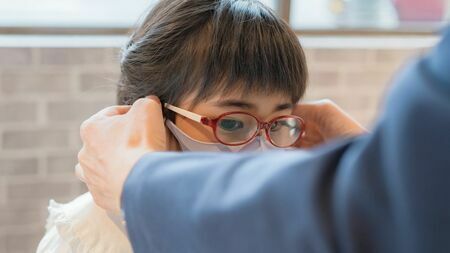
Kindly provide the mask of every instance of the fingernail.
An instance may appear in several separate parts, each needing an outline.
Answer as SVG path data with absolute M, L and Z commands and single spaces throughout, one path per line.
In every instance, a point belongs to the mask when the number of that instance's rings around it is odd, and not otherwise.
M 159 103 L 160 105 L 160 101 L 158 97 L 154 95 L 150 95 L 146 97 L 149 99 L 151 99 Z

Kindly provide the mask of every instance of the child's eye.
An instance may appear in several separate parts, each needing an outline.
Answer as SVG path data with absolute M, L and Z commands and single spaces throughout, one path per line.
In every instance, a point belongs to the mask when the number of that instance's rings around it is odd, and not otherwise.
M 234 131 L 242 129 L 244 127 L 244 123 L 242 121 L 230 119 L 223 119 L 219 121 L 218 126 L 222 129 L 226 131 Z
M 282 128 L 282 123 L 278 121 L 274 122 L 273 122 L 270 127 L 270 131 L 275 132 L 279 130 L 280 130 L 281 126 Z

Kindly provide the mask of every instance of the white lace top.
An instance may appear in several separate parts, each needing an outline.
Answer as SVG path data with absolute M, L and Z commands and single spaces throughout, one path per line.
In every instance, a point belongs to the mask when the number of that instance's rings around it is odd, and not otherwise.
M 126 234 L 126 230 L 122 218 L 117 216 L 108 214 L 107 212 L 95 204 L 90 193 L 86 193 L 66 204 L 60 204 L 51 199 L 48 207 L 49 213 L 46 226 L 46 234 L 39 244 L 37 253 L 128 253 L 132 253 L 132 249 Z

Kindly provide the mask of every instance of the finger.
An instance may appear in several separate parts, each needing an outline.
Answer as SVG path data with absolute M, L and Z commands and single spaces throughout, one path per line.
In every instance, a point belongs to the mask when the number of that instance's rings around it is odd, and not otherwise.
M 149 97 L 139 99 L 135 101 L 129 111 L 128 116 L 133 118 L 146 119 L 151 119 L 153 124 L 149 124 L 149 127 L 159 124 L 163 124 L 163 120 L 162 109 L 161 104 L 159 100 L 156 96 L 147 96 Z
M 131 107 L 130 112 L 131 113 L 135 112 L 138 110 L 145 110 L 151 108 L 157 107 L 161 107 L 161 103 L 158 97 L 154 96 L 155 95 L 152 95 L 142 98 L 136 100 Z
M 132 107 L 128 105 L 122 105 L 120 106 L 110 106 L 103 109 L 97 113 L 96 112 L 95 116 L 102 117 L 108 117 L 126 114 L 130 109 Z
M 131 106 L 129 105 L 122 105 L 120 106 L 114 106 L 111 110 L 106 112 L 105 115 L 106 116 L 120 115 L 125 114 L 130 110 Z
M 91 194 L 93 200 L 96 205 L 104 209 L 107 207 L 104 203 L 103 199 L 105 198 L 104 194 L 95 187 L 92 186 L 88 184 L 86 185 L 88 189 Z
M 104 175 L 100 175 L 95 173 L 95 170 L 92 174 L 93 170 L 92 167 L 88 167 L 87 165 L 81 164 L 77 164 L 75 167 L 75 173 L 78 179 L 86 184 L 86 186 L 93 187 L 98 187 L 99 183 L 103 182 L 104 178 Z
M 311 101 L 298 103 L 297 105 L 314 105 L 312 106 L 321 105 L 325 105 L 330 104 L 338 106 L 337 105 L 333 100 L 332 100 L 328 98 L 324 98 L 324 99 L 315 100 Z
M 161 151 L 167 148 L 166 131 L 164 123 L 164 119 L 161 104 L 158 98 L 154 96 L 149 97 L 140 99 L 135 102 L 129 112 L 126 116 L 127 117 L 126 121 L 128 122 L 130 127 L 132 127 L 134 131 L 139 133 L 142 139 L 135 143 L 136 144 L 144 142 L 149 143 L 152 149 Z
M 104 119 L 105 117 L 109 117 L 122 115 L 127 113 L 130 110 L 131 106 L 111 106 L 103 109 L 88 118 L 88 119 L 84 120 L 80 126 L 80 136 L 82 140 L 86 140 L 87 138 L 86 133 L 90 130 L 87 130 L 93 127 L 96 126 L 100 119 Z
M 97 166 L 96 167 L 95 159 L 95 157 L 93 161 L 92 157 L 87 150 L 87 146 L 83 144 L 83 146 L 79 152 L 77 157 L 78 159 L 78 163 L 82 169 L 83 171 L 83 177 L 85 184 L 89 178 L 96 177 L 101 177 L 102 173 L 101 169 Z
M 89 124 L 99 121 L 97 120 L 103 119 L 109 117 L 124 115 L 125 114 L 130 110 L 131 106 L 125 105 L 127 106 L 111 106 L 104 108 L 93 115 L 87 119 L 83 122 L 82 126 L 87 124 L 88 122 Z
M 75 170 L 75 174 L 80 181 L 85 182 L 86 180 L 85 178 L 83 169 L 79 163 L 77 165 L 76 163 Z
M 309 102 L 300 103 L 294 106 L 293 114 L 303 118 L 303 119 L 308 120 L 316 121 L 318 116 L 322 112 L 320 112 L 324 105 L 331 104 L 329 105 L 334 104 L 331 100 L 326 99 L 320 100 Z
M 310 149 L 315 147 L 320 144 L 322 143 L 315 143 L 303 142 L 295 146 L 296 148 L 303 149 Z

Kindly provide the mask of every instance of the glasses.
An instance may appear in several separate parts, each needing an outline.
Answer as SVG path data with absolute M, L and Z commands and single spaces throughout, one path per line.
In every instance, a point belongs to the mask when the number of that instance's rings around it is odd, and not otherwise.
M 277 117 L 267 122 L 261 122 L 254 116 L 245 112 L 229 112 L 222 114 L 216 118 L 211 119 L 166 103 L 164 107 L 187 118 L 212 128 L 216 139 L 222 144 L 230 146 L 237 146 L 245 144 L 252 140 L 264 129 L 267 138 L 271 144 L 277 147 L 284 148 L 292 146 L 303 136 L 305 123 L 300 117 L 292 115 L 286 115 Z

